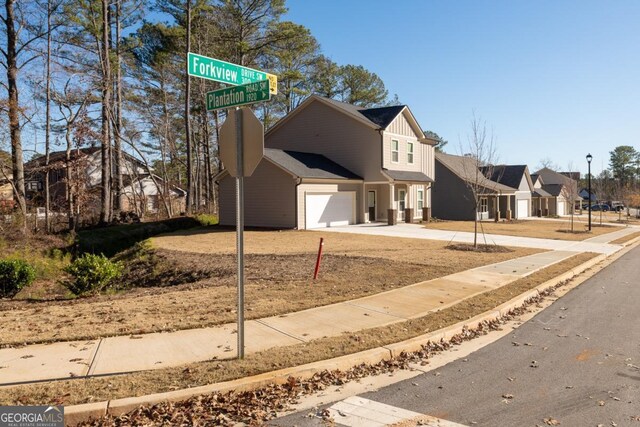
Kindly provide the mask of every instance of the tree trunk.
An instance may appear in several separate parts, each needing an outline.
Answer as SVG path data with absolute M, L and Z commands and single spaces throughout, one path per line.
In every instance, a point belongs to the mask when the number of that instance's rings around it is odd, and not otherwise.
M 187 68 L 185 75 L 185 81 L 186 85 L 185 92 L 185 109 L 184 113 L 185 117 L 185 133 L 186 143 L 187 165 L 186 164 L 187 182 L 186 211 L 188 215 L 192 212 L 193 196 L 194 198 L 193 189 L 192 164 L 192 148 L 190 118 L 190 77 L 188 74 L 188 53 L 191 47 L 191 1 L 187 0 L 186 5 L 187 22 L 186 23 L 186 39 L 185 64 Z
M 50 159 L 50 124 L 51 120 L 50 109 L 50 101 L 51 95 L 50 91 L 51 75 L 51 17 L 52 13 L 51 6 L 51 1 L 49 0 L 47 4 L 47 39 L 46 74 L 46 103 L 45 108 L 46 112 L 45 135 L 45 192 L 45 229 L 47 233 L 51 233 L 51 221 L 50 214 L 51 202 L 50 187 L 49 189 L 50 175 L 49 167 Z
M 116 34 L 115 42 L 116 52 L 116 73 L 115 88 L 116 114 L 115 129 L 116 137 L 114 143 L 115 159 L 115 178 L 114 182 L 115 202 L 114 208 L 118 213 L 122 208 L 122 194 L 123 184 L 122 161 L 121 139 L 122 119 L 122 91 L 121 60 L 121 48 L 120 44 L 121 38 L 121 21 L 120 17 L 121 11 L 120 9 L 122 0 L 116 0 L 115 5 L 115 12 Z
M 14 16 L 14 0 L 5 0 L 6 17 L 5 21 L 7 32 L 7 76 L 9 103 L 9 120 L 10 136 L 12 152 L 12 170 L 14 185 L 14 194 L 23 217 L 25 232 L 27 228 L 26 216 L 27 211 L 26 207 L 23 154 L 19 116 L 19 105 L 17 79 L 18 73 L 16 44 L 17 46 L 17 34 L 15 29 Z
M 102 90 L 102 111 L 101 115 L 102 125 L 101 168 L 101 182 L 102 186 L 101 193 L 101 207 L 100 222 L 104 224 L 111 222 L 111 163 L 110 136 L 110 111 L 111 89 L 111 66 L 109 56 L 109 0 L 102 0 L 102 51 L 101 53 L 102 59 L 103 85 Z

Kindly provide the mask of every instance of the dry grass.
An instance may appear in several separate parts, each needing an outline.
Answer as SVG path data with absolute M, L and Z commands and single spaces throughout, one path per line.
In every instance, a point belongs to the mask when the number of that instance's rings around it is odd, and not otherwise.
M 398 342 L 449 326 L 487 311 L 593 258 L 596 254 L 584 253 L 573 257 L 539 271 L 505 286 L 463 301 L 453 306 L 417 319 L 337 337 L 318 339 L 305 344 L 272 349 L 249 355 L 243 360 L 212 361 L 192 364 L 180 367 L 134 373 L 125 375 L 42 383 L 0 389 L 0 404 L 6 405 L 25 404 L 61 404 L 70 405 L 163 392 L 226 381 L 340 356 Z
M 609 243 L 616 244 L 623 244 L 628 242 L 636 238 L 640 237 L 640 232 L 637 232 L 624 236 L 615 240 Z
M 491 222 L 489 221 L 479 223 L 479 231 L 482 230 L 487 234 L 507 235 L 514 236 L 578 241 L 599 235 L 609 233 L 618 230 L 618 227 L 610 226 L 605 226 L 593 228 L 591 233 L 587 233 L 587 223 L 581 219 L 574 219 L 573 233 L 571 227 L 570 220 L 555 221 L 531 220 Z M 429 223 L 424 227 L 431 229 L 470 232 L 474 231 L 474 221 L 439 221 Z
M 147 276 L 156 275 L 156 283 L 166 286 L 139 288 L 118 294 L 67 301 L 32 302 L 20 301 L 0 301 L 0 344 L 11 345 L 29 343 L 93 339 L 106 336 L 135 334 L 196 328 L 234 322 L 236 318 L 235 234 L 231 231 L 206 232 L 202 230 L 153 239 L 154 246 L 195 251 L 200 253 L 169 251 L 161 248 L 145 256 L 154 259 L 142 268 Z M 286 231 L 282 232 L 248 232 L 246 266 L 246 319 L 267 317 L 362 297 L 484 265 L 540 252 L 536 250 L 519 248 L 507 253 L 462 253 L 445 249 L 446 242 L 333 233 L 325 238 L 324 257 L 319 280 L 311 280 L 320 233 Z M 131 274 L 130 281 L 139 280 Z

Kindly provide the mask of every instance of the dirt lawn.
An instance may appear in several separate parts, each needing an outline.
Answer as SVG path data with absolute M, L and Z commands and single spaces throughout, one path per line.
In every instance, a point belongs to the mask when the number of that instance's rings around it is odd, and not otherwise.
M 586 220 L 579 219 L 574 219 L 574 233 L 571 232 L 571 225 L 569 220 L 557 221 L 530 220 L 502 221 L 497 223 L 492 221 L 482 222 L 478 225 L 480 231 L 480 225 L 486 234 L 508 235 L 515 236 L 577 241 L 619 230 L 621 228 L 613 226 L 599 225 L 592 221 L 592 233 L 587 233 L 587 225 Z M 438 221 L 428 223 L 425 227 L 431 229 L 456 231 L 473 232 L 474 228 L 474 221 Z
M 214 228 L 173 234 L 152 239 L 153 250 L 130 263 L 127 281 L 138 282 L 136 288 L 114 294 L 66 301 L 33 302 L 0 300 L 0 345 L 87 339 L 116 335 L 125 335 L 203 327 L 236 321 L 235 232 Z M 463 252 L 446 249 L 447 242 L 332 233 L 293 231 L 245 232 L 246 248 L 246 319 L 255 319 L 353 299 L 484 265 L 540 252 L 532 249 L 519 248 L 507 253 L 485 253 Z M 325 237 L 324 255 L 319 278 L 315 283 L 312 278 L 319 239 Z

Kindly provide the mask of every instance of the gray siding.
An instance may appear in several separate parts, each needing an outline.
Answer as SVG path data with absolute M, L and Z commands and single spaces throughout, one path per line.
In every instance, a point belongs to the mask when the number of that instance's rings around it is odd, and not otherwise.
M 474 220 L 474 212 L 473 195 L 469 189 L 461 179 L 436 160 L 435 165 L 435 172 L 438 178 L 432 185 L 431 195 L 432 205 L 432 215 L 438 219 L 461 220 Z
M 282 149 L 321 154 L 353 172 L 368 181 L 387 181 L 381 173 L 381 136 L 376 130 L 365 125 L 316 99 L 265 137 L 265 147 Z
M 292 176 L 270 162 L 263 159 L 260 163 L 251 177 L 245 178 L 245 225 L 257 227 L 296 228 L 295 181 Z M 220 225 L 235 225 L 236 221 L 235 201 L 236 179 L 226 175 L 219 184 Z

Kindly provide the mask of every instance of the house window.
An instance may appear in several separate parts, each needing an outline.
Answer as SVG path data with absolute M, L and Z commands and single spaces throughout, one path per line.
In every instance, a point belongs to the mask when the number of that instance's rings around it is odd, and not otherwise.
M 43 189 L 42 183 L 38 181 L 31 181 L 27 182 L 27 190 L 34 191 L 39 191 Z
M 409 164 L 413 164 L 414 162 L 414 143 L 412 142 L 408 142 L 407 145 L 407 161 Z
M 424 190 L 422 189 L 418 189 L 417 192 L 417 208 L 420 212 L 421 211 L 424 205 Z
M 485 213 L 483 212 L 488 212 L 488 198 L 484 197 L 480 199 L 480 207 L 479 212 Z
M 399 159 L 399 141 L 397 140 L 391 140 L 391 158 L 392 162 L 397 163 L 398 163 Z

